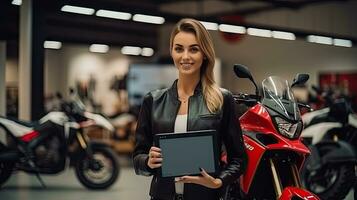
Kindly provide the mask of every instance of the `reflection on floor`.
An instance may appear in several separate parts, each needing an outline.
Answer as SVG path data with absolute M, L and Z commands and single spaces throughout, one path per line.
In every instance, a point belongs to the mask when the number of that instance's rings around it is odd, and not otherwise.
M 73 168 L 61 174 L 53 176 L 42 176 L 46 184 L 47 188 L 43 189 L 35 176 L 30 176 L 22 172 L 13 175 L 0 191 L 0 199 L 3 200 L 77 200 L 81 199 L 88 200 L 144 200 L 149 199 L 148 193 L 150 182 L 150 178 L 135 175 L 133 168 L 127 167 L 121 169 L 120 177 L 117 182 L 109 190 L 99 191 L 88 190 L 82 186 L 76 177 Z
M 31 175 L 31 176 L 21 172 L 13 175 L 0 191 L 0 200 L 77 200 L 81 199 L 88 200 L 148 200 L 149 198 L 148 193 L 151 177 L 136 176 L 133 169 L 128 163 L 121 162 L 122 166 L 120 176 L 117 182 L 109 190 L 99 191 L 88 190 L 81 185 L 74 174 L 74 170 L 72 169 L 58 175 L 42 176 L 48 188 L 43 189 L 35 176 Z M 353 200 L 353 191 L 351 191 L 345 200 Z

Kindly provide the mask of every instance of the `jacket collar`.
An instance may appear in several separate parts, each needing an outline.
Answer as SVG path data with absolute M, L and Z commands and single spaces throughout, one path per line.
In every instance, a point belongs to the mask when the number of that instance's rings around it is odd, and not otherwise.
M 178 95 L 177 84 L 178 80 L 177 78 L 169 89 L 170 94 L 178 101 Z M 195 89 L 193 96 L 195 96 L 199 94 L 202 94 L 202 85 L 201 80 L 200 80 Z

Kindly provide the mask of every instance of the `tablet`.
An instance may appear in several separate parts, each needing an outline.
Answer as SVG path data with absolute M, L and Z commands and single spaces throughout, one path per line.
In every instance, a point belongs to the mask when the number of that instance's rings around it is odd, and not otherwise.
M 161 149 L 163 160 L 161 168 L 159 168 L 159 175 L 162 177 L 178 177 L 186 175 L 200 175 L 200 167 L 210 174 L 215 174 L 218 172 L 219 162 L 219 154 L 216 137 L 216 130 L 202 130 L 200 131 L 193 131 L 182 133 L 168 133 L 155 135 L 155 145 Z

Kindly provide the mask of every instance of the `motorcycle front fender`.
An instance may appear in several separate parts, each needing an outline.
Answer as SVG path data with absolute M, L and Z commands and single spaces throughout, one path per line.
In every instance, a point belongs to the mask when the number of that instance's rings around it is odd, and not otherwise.
M 327 141 L 316 144 L 317 149 L 320 149 L 327 145 L 334 147 L 330 151 L 325 154 L 321 159 L 322 164 L 328 163 L 332 163 L 351 162 L 356 162 L 356 152 L 354 151 L 354 147 L 353 147 L 348 143 L 340 140 L 336 142 L 332 141 Z
M 301 199 L 315 200 L 319 200 L 318 196 L 306 190 L 296 187 L 286 187 L 282 192 L 282 194 L 279 199 L 280 200 L 291 200 L 295 198 L 293 197 L 297 197 Z

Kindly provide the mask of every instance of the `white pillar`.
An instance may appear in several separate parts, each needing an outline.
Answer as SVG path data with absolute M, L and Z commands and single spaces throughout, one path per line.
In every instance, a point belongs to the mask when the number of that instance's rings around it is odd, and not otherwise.
M 27 1 L 22 1 L 22 5 L 20 7 L 20 18 L 19 37 L 20 35 L 19 42 L 19 118 L 23 120 L 30 120 L 31 116 L 31 72 L 32 74 L 31 65 L 31 57 L 32 45 L 31 41 L 32 37 L 32 0 L 25 0 Z

